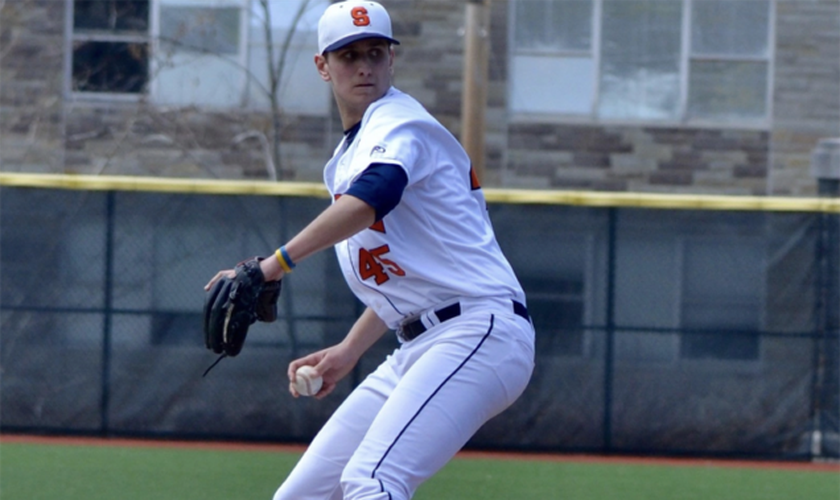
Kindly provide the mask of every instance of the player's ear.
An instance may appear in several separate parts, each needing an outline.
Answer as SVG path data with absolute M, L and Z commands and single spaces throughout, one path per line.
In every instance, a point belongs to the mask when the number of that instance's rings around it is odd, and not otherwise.
M 327 57 L 326 55 L 316 54 L 314 57 L 314 61 L 318 72 L 321 77 L 325 82 L 329 82 L 331 79 L 328 69 Z

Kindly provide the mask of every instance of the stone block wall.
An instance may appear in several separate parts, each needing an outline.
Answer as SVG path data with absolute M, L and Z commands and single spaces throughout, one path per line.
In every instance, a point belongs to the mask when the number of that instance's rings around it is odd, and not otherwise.
M 51 0 L 17 0 L 0 4 L 0 171 L 56 172 L 62 170 L 63 156 L 63 104 L 62 100 L 64 52 L 64 3 Z
M 808 170 L 812 150 L 820 138 L 840 136 L 840 3 L 835 0 L 778 0 L 776 6 L 776 37 L 771 128 L 767 129 L 669 127 L 665 126 L 604 126 L 532 121 L 523 123 L 509 121 L 507 110 L 507 70 L 509 1 L 492 1 L 486 139 L 485 186 L 742 194 L 815 195 L 817 185 Z M 419 98 L 456 136 L 460 134 L 460 73 L 462 69 L 464 3 L 427 0 L 414 2 L 400 1 L 388 3 L 401 44 L 398 50 L 397 85 Z M 402 21 L 422 19 L 419 23 Z
M 762 131 L 620 127 L 515 124 L 510 126 L 508 153 L 509 183 L 532 187 L 618 191 L 653 191 L 761 195 L 765 194 L 769 145 L 769 134 Z
M 772 143 L 772 164 L 768 190 L 772 194 L 812 195 L 816 193 L 816 185 L 809 173 L 810 156 L 819 139 L 840 136 L 840 3 L 836 0 L 778 0 L 776 16 L 776 52 L 775 56 Z
M 243 178 L 262 179 L 270 178 L 267 142 L 270 127 L 268 115 L 257 113 L 208 113 L 193 108 L 168 110 L 142 104 L 134 104 L 118 108 L 97 106 L 89 104 L 75 106 L 65 116 L 66 155 L 63 171 L 68 173 L 203 178 L 239 179 Z M 280 146 L 281 165 L 275 167 L 276 177 L 281 180 L 321 181 L 323 161 L 329 154 L 326 139 L 335 135 L 329 132 L 332 125 L 330 117 L 283 116 Z
M 813 148 L 821 138 L 840 136 L 840 3 L 836 0 L 777 0 L 772 127 L 762 130 L 561 123 L 557 120 L 512 122 L 507 111 L 507 69 L 509 1 L 492 1 L 484 186 L 546 188 L 754 194 L 814 195 L 817 186 L 808 169 Z M 257 136 L 269 134 L 269 114 L 251 111 L 208 112 L 197 109 L 158 109 L 143 102 L 129 103 L 100 100 L 75 101 L 64 94 L 65 36 L 65 3 L 48 0 L 17 0 L 0 5 L 0 169 L 4 171 L 93 173 L 220 178 L 267 178 L 265 154 Z M 382 0 L 393 15 L 395 36 L 403 42 L 397 49 L 396 85 L 422 102 L 456 137 L 460 135 L 465 3 L 446 0 Z M 280 179 L 319 181 L 323 165 L 340 137 L 341 128 L 334 105 L 328 117 L 283 116 Z
M 458 138 L 461 134 L 461 108 L 464 40 L 463 33 L 465 20 L 466 2 L 441 0 L 399 1 L 384 1 L 393 18 L 395 35 L 402 43 L 397 48 L 395 85 L 415 97 L 451 132 Z M 485 185 L 501 186 L 508 138 L 507 101 L 507 75 L 508 1 L 491 1 L 490 22 L 490 57 L 488 66 L 487 103 L 485 133 Z

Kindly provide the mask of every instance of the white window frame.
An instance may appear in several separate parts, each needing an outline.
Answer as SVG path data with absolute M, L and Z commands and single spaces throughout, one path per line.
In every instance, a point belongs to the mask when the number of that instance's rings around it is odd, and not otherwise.
M 595 309 L 603 310 L 606 304 L 601 304 L 597 299 L 600 290 L 596 289 L 595 283 L 600 283 L 596 278 L 596 273 L 600 264 L 596 248 L 596 235 L 589 231 L 575 231 L 569 233 L 569 237 L 578 237 L 583 243 L 583 252 L 582 287 L 580 298 L 582 309 L 580 331 L 581 329 L 580 348 L 580 354 L 575 354 L 564 352 L 554 353 L 558 358 L 562 358 L 566 362 L 578 361 L 586 364 L 596 355 L 595 344 L 595 333 L 598 329 L 595 324 Z
M 149 60 L 150 85 L 148 97 L 151 102 L 157 103 L 162 91 L 160 79 L 156 77 L 160 69 L 159 65 L 160 59 L 155 56 L 161 52 L 160 25 L 160 18 L 161 0 L 150 0 L 150 16 L 151 56 Z M 240 107 L 244 105 L 247 98 L 244 90 L 247 81 L 248 43 L 248 30 L 251 0 L 229 0 L 233 3 L 239 3 L 240 14 L 239 27 L 238 54 L 232 61 L 242 70 L 238 78 L 239 82 L 239 96 L 238 103 Z M 203 108 L 216 107 L 208 105 L 202 105 Z
M 296 105 L 295 100 L 301 98 L 301 94 L 311 96 L 314 89 L 301 83 L 299 88 L 291 88 L 285 85 L 290 81 L 298 81 L 293 78 L 297 63 L 301 60 L 311 73 L 308 76 L 315 80 L 318 85 L 323 83 L 317 75 L 313 59 L 314 55 L 317 51 L 317 21 L 320 17 L 320 11 L 314 10 L 319 16 L 314 19 L 311 12 L 304 14 L 302 22 L 308 20 L 312 29 L 310 34 L 311 42 L 300 40 L 300 29 L 291 42 L 280 84 L 281 89 L 278 96 L 283 103 L 282 112 L 302 116 L 329 116 L 332 100 L 332 95 L 329 85 L 325 84 L 321 85 L 323 98 L 322 102 L 308 103 L 303 106 Z M 256 110 L 264 109 L 260 104 L 264 96 L 255 96 L 253 76 L 250 72 L 249 60 L 246 64 L 245 105 L 248 109 Z M 310 0 L 310 9 L 321 7 L 325 10 L 331 0 Z M 251 48 L 258 47 L 259 43 L 249 38 L 245 48 L 248 57 L 252 56 Z M 249 16 L 253 14 L 256 0 L 250 0 Z M 279 50 L 282 40 L 275 37 L 273 46 Z M 277 2 L 284 2 L 288 0 L 273 0 Z M 250 24 L 246 28 L 250 31 Z M 276 19 L 276 14 L 271 19 Z
M 682 0 L 682 10 L 679 101 L 676 120 L 612 119 L 599 117 L 601 68 L 602 63 L 601 48 L 604 0 L 592 0 L 592 39 L 589 54 L 593 62 L 592 84 L 593 88 L 593 98 L 588 115 L 561 113 L 539 113 L 514 111 L 511 107 L 515 85 L 514 60 L 519 55 L 553 57 L 565 57 L 588 54 L 580 51 L 517 50 L 515 41 L 516 19 L 515 15 L 516 3 L 529 0 L 512 0 L 508 6 L 508 18 L 510 22 L 508 32 L 508 75 L 507 96 L 509 119 L 515 123 L 547 123 L 580 124 L 676 126 L 683 127 L 748 129 L 768 130 L 772 127 L 775 54 L 777 0 L 768 0 L 768 24 L 767 57 L 715 56 L 691 55 L 691 20 L 693 3 L 700 0 Z M 767 62 L 767 72 L 764 118 L 755 120 L 723 121 L 711 119 L 689 118 L 688 113 L 689 81 L 690 61 L 700 59 L 722 61 L 746 61 Z
M 160 68 L 160 62 L 156 56 L 161 51 L 160 28 L 160 18 L 161 0 L 148 0 L 149 10 L 148 31 L 144 34 L 133 33 L 101 34 L 76 33 L 74 29 L 74 0 L 65 0 L 64 95 L 65 99 L 76 103 L 134 103 L 145 102 L 167 107 L 191 107 L 218 110 L 245 109 L 259 111 L 268 111 L 263 106 L 255 105 L 251 94 L 249 68 L 249 59 L 253 43 L 250 39 L 250 23 L 255 0 L 231 0 L 231 3 L 238 3 L 242 13 L 239 20 L 240 26 L 238 45 L 238 54 L 231 63 L 240 67 L 239 84 L 239 93 L 236 105 L 214 106 L 210 104 L 193 105 L 160 103 L 158 98 L 164 90 L 156 76 Z M 76 41 L 92 41 L 142 43 L 148 46 L 149 54 L 147 65 L 147 88 L 138 93 L 105 92 L 90 92 L 73 90 L 73 46 Z M 328 116 L 330 112 L 330 94 L 328 85 L 323 85 L 324 103 L 314 106 L 316 116 Z M 293 68 L 287 68 L 284 74 L 284 83 L 289 81 L 289 72 Z M 301 44 L 293 44 L 292 51 L 301 49 Z M 312 114 L 313 111 L 298 113 L 293 114 Z M 308 58 L 311 54 L 307 53 L 302 55 Z M 208 1 L 208 5 L 212 5 L 213 1 Z
M 683 334 L 679 333 L 675 337 L 675 360 L 692 365 L 716 368 L 727 368 L 747 370 L 747 371 L 757 369 L 761 364 L 765 356 L 765 344 L 763 336 L 759 334 L 757 339 L 758 343 L 758 350 L 756 358 L 752 359 L 693 358 L 683 357 L 681 353 Z M 677 292 L 679 296 L 676 303 L 678 308 L 675 312 L 676 328 L 680 330 L 684 329 L 682 314 L 684 300 L 685 280 L 685 257 L 687 245 L 699 243 L 706 241 L 719 243 L 721 237 L 717 234 L 707 236 L 693 236 L 681 237 L 676 244 L 676 249 L 678 253 Z M 757 303 L 759 308 L 756 329 L 761 332 L 766 326 L 767 282 L 762 280 Z M 736 239 L 741 243 L 756 241 L 760 242 L 759 237 L 741 236 Z M 766 270 L 766 261 L 762 267 Z
M 679 313 L 682 301 L 681 291 L 683 262 L 680 242 L 666 238 L 651 240 L 644 238 L 639 239 L 635 238 L 625 240 L 625 244 L 633 240 L 633 244 L 650 245 L 661 245 L 664 253 L 673 253 L 674 257 L 671 271 L 667 273 L 669 277 L 673 276 L 672 280 L 660 283 L 662 288 L 675 298 L 671 307 L 663 307 L 659 324 L 649 329 L 625 323 L 623 319 L 615 319 L 614 358 L 616 363 L 626 366 L 643 364 L 647 366 L 664 367 L 674 367 L 679 361 L 679 336 L 680 320 Z M 616 273 L 621 267 L 616 263 Z
M 86 41 L 141 43 L 147 44 L 150 51 L 152 42 L 151 33 L 151 18 L 149 25 L 149 32 L 144 35 L 134 33 L 120 34 L 96 34 L 76 33 L 74 29 L 74 0 L 65 0 L 65 14 L 64 77 L 64 98 L 75 101 L 84 100 L 96 102 L 137 102 L 147 97 L 149 92 L 128 93 L 110 92 L 85 92 L 73 90 L 73 46 L 75 42 Z M 148 0 L 149 4 L 150 18 L 152 5 L 156 0 Z
M 633 365 L 643 363 L 649 366 L 672 367 L 679 364 L 695 369 L 716 371 L 723 369 L 749 373 L 759 370 L 765 358 L 766 341 L 759 334 L 757 357 L 752 359 L 696 358 L 682 357 L 681 352 L 684 328 L 682 314 L 683 309 L 686 274 L 685 258 L 687 246 L 705 241 L 720 242 L 721 235 L 705 235 L 701 236 L 680 236 L 667 243 L 666 251 L 673 252 L 674 258 L 671 269 L 667 274 L 674 278 L 661 284 L 674 298 L 672 306 L 662 311 L 664 321 L 658 330 L 646 331 L 642 328 L 632 328 L 622 329 L 620 324 L 616 328 L 616 345 L 615 356 L 616 362 L 625 365 Z M 767 303 L 767 288 L 766 281 L 762 281 L 758 299 L 759 308 L 756 329 L 760 331 L 766 327 Z M 748 236 L 738 237 L 737 242 L 761 241 L 760 237 Z

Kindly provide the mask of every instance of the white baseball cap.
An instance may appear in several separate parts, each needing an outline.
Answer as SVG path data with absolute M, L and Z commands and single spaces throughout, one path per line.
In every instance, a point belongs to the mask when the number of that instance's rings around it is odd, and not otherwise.
M 347 0 L 331 4 L 326 10 L 320 19 L 318 26 L 318 42 L 320 54 L 336 50 L 344 46 L 359 40 L 369 38 L 383 38 L 394 44 L 400 43 L 392 37 L 392 29 L 390 16 L 382 5 L 373 1 Z

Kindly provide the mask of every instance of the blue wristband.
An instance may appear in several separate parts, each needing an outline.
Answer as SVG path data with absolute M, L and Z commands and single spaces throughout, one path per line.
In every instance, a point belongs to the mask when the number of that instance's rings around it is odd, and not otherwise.
M 289 267 L 291 269 L 295 269 L 296 265 L 292 260 L 289 255 L 285 247 L 286 246 L 281 246 L 279 250 L 283 258 Z

